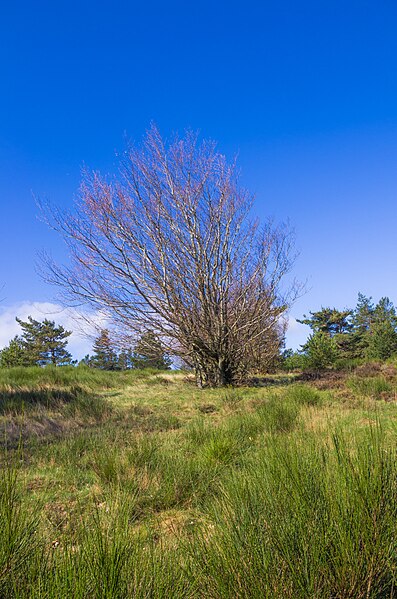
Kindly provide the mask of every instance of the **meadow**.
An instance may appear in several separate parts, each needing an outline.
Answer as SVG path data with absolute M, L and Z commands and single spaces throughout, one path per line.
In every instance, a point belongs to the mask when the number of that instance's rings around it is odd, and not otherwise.
M 303 382 L 298 375 L 278 375 L 256 381 L 252 387 L 199 390 L 189 374 L 181 372 L 140 371 L 106 372 L 82 367 L 0 369 L 0 596 L 6 598 L 212 598 L 303 598 L 397 598 L 397 496 L 396 405 L 397 371 L 393 363 L 383 367 L 376 364 Z

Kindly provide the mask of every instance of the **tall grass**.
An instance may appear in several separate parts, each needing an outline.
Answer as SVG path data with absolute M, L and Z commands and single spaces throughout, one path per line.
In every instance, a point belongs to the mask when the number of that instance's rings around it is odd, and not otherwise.
M 203 598 L 339 599 L 389 598 L 397 596 L 397 450 L 391 440 L 390 424 L 385 432 L 380 422 L 355 428 L 349 418 L 339 420 L 347 428 L 318 433 L 312 424 L 327 417 L 332 401 L 322 402 L 323 394 L 306 385 L 288 385 L 287 389 L 203 393 L 218 409 L 207 413 L 197 412 L 197 394 L 188 387 L 183 401 L 175 395 L 176 418 L 168 404 L 170 389 L 161 383 L 140 386 L 132 406 L 127 402 L 123 419 L 112 412 L 94 426 L 31 448 L 24 456 L 16 451 L 13 464 L 5 454 L 0 470 L 0 597 L 24 599 Z M 74 401 L 106 400 L 81 388 L 76 394 L 77 400 L 63 401 L 64 410 L 73 410 Z M 387 416 L 393 415 L 392 404 L 387 404 Z M 309 414 L 311 427 L 307 430 L 304 420 Z M 349 407 L 335 406 L 340 414 Z M 158 407 L 160 397 L 164 399 L 165 408 Z M 65 389 L 72 393 L 73 383 Z
M 347 382 L 348 387 L 352 390 L 355 395 L 359 397 L 369 398 L 378 400 L 381 399 L 395 399 L 395 390 L 391 382 L 387 381 L 383 376 L 368 377 L 362 378 L 356 376 L 350 378 Z
M 17 479 L 14 470 L 4 469 L 1 480 L 0 521 L 0 589 L 4 597 L 96 597 L 100 598 L 145 597 L 209 597 L 217 599 L 264 597 L 275 598 L 341 597 L 354 599 L 395 597 L 397 564 L 397 454 L 395 449 L 387 447 L 381 427 L 377 426 L 353 440 L 340 433 L 335 434 L 331 442 L 319 442 L 311 435 L 300 433 L 288 438 L 279 434 L 268 436 L 266 443 L 247 453 L 239 469 L 222 470 L 211 500 L 201 504 L 202 515 L 177 546 L 161 545 L 145 526 L 137 527 L 139 495 L 117 485 L 107 501 L 96 503 L 90 515 L 86 515 L 72 539 L 48 546 L 36 531 L 37 523 L 16 491 Z M 192 466 L 178 459 L 174 464 L 160 453 L 154 470 L 162 473 L 163 495 L 161 509 L 169 509 L 165 489 L 186 483 L 186 476 L 193 473 Z M 198 486 L 205 472 L 204 467 L 196 473 L 190 493 Z
M 40 562 L 41 552 L 36 532 L 37 518 L 31 516 L 23 504 L 18 487 L 18 481 L 17 470 L 14 465 L 9 463 L 4 465 L 0 473 L 0 597 L 12 597 L 22 580 L 26 586 L 30 584 L 29 575 L 37 566 Z
M 164 372 L 153 369 L 118 371 L 108 371 L 81 366 L 78 367 L 68 366 L 59 367 L 47 366 L 43 368 L 35 366 L 28 367 L 0 368 L 0 390 L 9 387 L 18 388 L 29 387 L 29 389 L 34 389 L 52 386 L 62 387 L 79 386 L 91 390 L 96 390 L 102 388 L 112 388 L 135 382 L 141 380 L 152 380 L 153 376 Z
M 214 527 L 189 546 L 195 562 L 200 564 L 205 593 L 212 598 L 247 597 L 336 598 L 395 597 L 397 555 L 395 551 L 397 536 L 397 457 L 395 449 L 386 449 L 381 429 L 376 428 L 354 444 L 337 433 L 331 445 L 319 444 L 308 436 L 286 444 L 282 439 L 274 437 L 265 449 L 260 450 L 244 473 L 232 477 L 222 485 L 222 493 L 209 509 L 209 518 Z
M 322 399 L 321 395 L 318 390 L 315 389 L 306 385 L 294 385 L 288 388 L 284 396 L 288 400 L 295 401 L 298 405 L 319 406 L 321 403 Z

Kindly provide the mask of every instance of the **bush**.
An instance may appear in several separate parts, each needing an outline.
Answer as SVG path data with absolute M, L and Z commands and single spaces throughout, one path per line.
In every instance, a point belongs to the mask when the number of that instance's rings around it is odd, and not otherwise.
M 372 377 L 380 374 L 381 370 L 381 363 L 377 362 L 366 362 L 356 367 L 354 374 L 358 377 L 362 377 L 363 378 L 368 377 Z
M 299 352 L 290 350 L 286 350 L 281 358 L 281 366 L 282 370 L 289 372 L 294 371 L 300 371 L 306 368 L 307 363 L 306 356 Z

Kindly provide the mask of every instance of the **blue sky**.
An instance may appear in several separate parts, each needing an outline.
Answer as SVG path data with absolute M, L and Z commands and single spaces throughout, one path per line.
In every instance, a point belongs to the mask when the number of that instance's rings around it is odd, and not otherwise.
M 397 285 L 395 276 L 397 216 L 397 6 L 393 1 L 275 2 L 251 2 L 239 2 L 39 2 L 2 3 L 0 18 L 0 283 L 4 284 L 0 309 L 0 347 L 16 332 L 12 315 L 46 314 L 52 301 L 55 320 L 69 322 L 69 316 L 58 312 L 54 290 L 39 279 L 34 267 L 37 252 L 45 248 L 61 259 L 67 259 L 61 241 L 38 220 L 34 194 L 62 206 L 71 206 L 83 164 L 110 173 L 115 167 L 115 151 L 123 148 L 124 135 L 139 140 L 152 119 L 166 136 L 189 126 L 218 141 L 220 149 L 232 158 L 238 152 L 243 182 L 256 196 L 256 209 L 260 216 L 289 221 L 295 229 L 300 256 L 295 267 L 296 277 L 307 281 L 307 292 L 292 309 L 292 318 L 325 304 L 342 308 L 354 305 L 359 290 L 377 299 L 386 294 L 397 304 Z M 288 336 L 288 345 L 297 346 L 307 337 L 305 327 L 292 326 Z M 91 343 L 75 339 L 74 351 L 80 355 Z

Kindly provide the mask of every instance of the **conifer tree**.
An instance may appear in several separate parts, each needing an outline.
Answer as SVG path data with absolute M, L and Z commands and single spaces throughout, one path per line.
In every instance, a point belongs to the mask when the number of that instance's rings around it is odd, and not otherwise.
M 118 357 L 111 340 L 109 330 L 103 329 L 98 337 L 95 341 L 93 347 L 93 354 L 91 360 L 94 367 L 105 370 L 114 370 L 118 369 Z
M 330 336 L 322 331 L 317 331 L 311 335 L 306 343 L 302 348 L 306 355 L 307 365 L 312 368 L 319 369 L 325 369 L 334 365 L 338 357 L 338 347 L 335 338 Z
M 141 369 L 146 368 L 154 368 L 162 370 L 169 370 L 171 365 L 171 360 L 165 352 L 161 341 L 155 333 L 149 330 L 148 332 L 144 333 L 135 345 L 133 357 L 133 367 Z
M 359 292 L 357 304 L 352 314 L 352 333 L 351 337 L 352 357 L 357 358 L 364 358 L 367 354 L 371 328 L 374 318 L 374 312 L 375 308 L 371 297 L 367 297 L 363 294 Z
M 92 357 L 88 354 L 87 354 L 79 361 L 78 366 L 84 366 L 91 367 L 93 366 L 92 361 Z
M 41 343 L 43 347 L 40 353 L 40 360 L 41 364 L 51 364 L 55 366 L 72 364 L 72 357 L 69 351 L 66 349 L 67 345 L 67 338 L 71 335 L 71 331 L 68 331 L 61 325 L 56 326 L 54 321 L 46 319 L 41 324 L 40 337 Z
M 24 348 L 21 337 L 15 336 L 9 343 L 8 345 L 0 351 L 0 367 L 8 367 L 25 366 L 32 365 L 28 363 L 28 357 Z
M 352 327 L 350 320 L 353 311 L 347 309 L 342 311 L 332 308 L 327 307 L 315 312 L 309 312 L 310 316 L 308 318 L 305 314 L 303 320 L 297 320 L 299 323 L 308 325 L 313 331 L 313 333 L 322 332 L 332 337 L 336 335 L 345 334 L 350 332 Z
M 62 325 L 57 326 L 54 321 L 46 319 L 40 322 L 29 316 L 27 321 L 16 318 L 22 329 L 22 343 L 26 356 L 26 362 L 42 366 L 51 364 L 55 366 L 67 365 L 72 363 L 72 357 L 66 348 L 67 346 L 67 338 L 71 335 L 71 331 L 67 331 Z
M 305 317 L 297 322 L 308 325 L 312 329 L 313 334 L 309 339 L 305 347 L 308 345 L 309 341 L 315 345 L 320 344 L 321 347 L 325 349 L 327 342 L 320 334 L 333 339 L 333 355 L 337 357 L 353 357 L 353 338 L 351 334 L 353 327 L 351 320 L 353 312 L 347 309 L 341 311 L 334 308 L 321 308 L 321 310 L 314 312 L 309 312 L 310 316 L 303 315 Z
M 124 349 L 119 353 L 117 362 L 118 366 L 118 369 L 123 370 L 125 370 L 130 369 L 134 367 L 133 360 L 133 353 L 131 349 Z
M 367 357 L 380 360 L 386 360 L 397 352 L 397 317 L 395 309 L 389 298 L 385 297 L 379 301 L 374 310 L 370 329 L 367 335 L 368 342 L 366 351 Z

